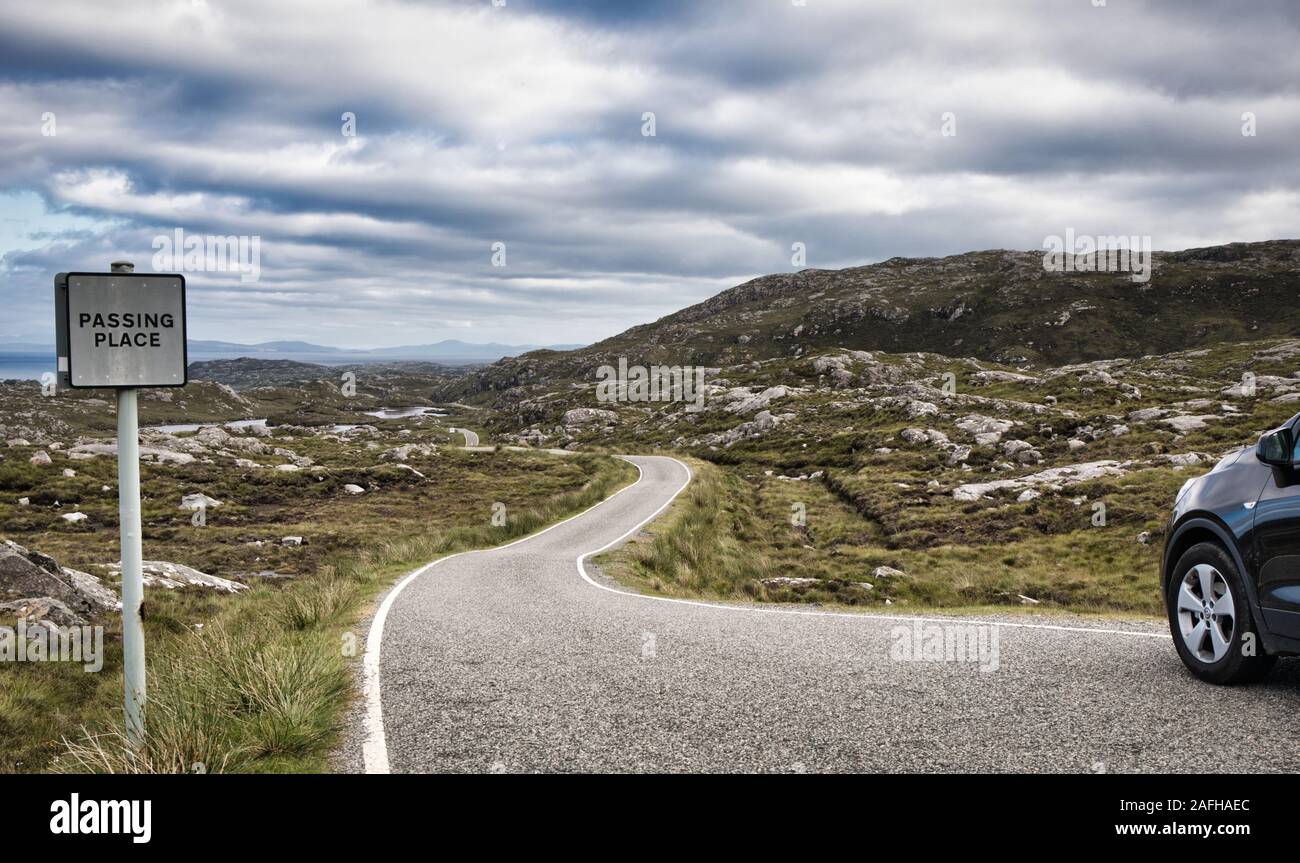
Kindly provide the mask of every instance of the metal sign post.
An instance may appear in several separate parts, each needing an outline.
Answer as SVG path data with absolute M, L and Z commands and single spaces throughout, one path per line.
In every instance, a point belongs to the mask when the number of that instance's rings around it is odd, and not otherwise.
M 120 539 L 121 551 L 121 590 L 123 625 L 124 677 L 126 732 L 129 740 L 136 745 L 142 743 L 144 734 L 143 709 L 146 698 L 145 647 L 141 608 L 143 600 L 141 499 L 139 461 L 137 388 L 122 388 L 117 391 L 117 421 Z
M 145 731 L 146 673 L 143 619 L 142 531 L 138 423 L 138 388 L 142 386 L 184 386 L 187 380 L 184 278 L 178 275 L 134 274 L 133 263 L 122 261 L 112 263 L 110 273 L 60 273 L 55 280 L 56 322 L 59 380 L 62 387 L 82 388 L 111 387 L 117 389 L 117 455 L 118 461 L 123 651 L 124 655 L 124 706 L 127 738 L 135 747 L 143 743 Z

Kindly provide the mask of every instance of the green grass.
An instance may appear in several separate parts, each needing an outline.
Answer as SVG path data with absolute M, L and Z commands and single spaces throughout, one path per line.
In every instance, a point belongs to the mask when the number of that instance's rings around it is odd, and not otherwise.
M 1168 501 L 1187 475 L 1170 470 L 1146 471 L 1110 481 L 1086 484 L 1056 498 L 1022 503 L 997 501 L 957 502 L 945 495 L 920 497 L 917 483 L 886 521 L 865 518 L 861 509 L 835 491 L 835 481 L 789 481 L 696 462 L 696 482 L 644 537 L 598 560 L 616 578 L 640 590 L 663 595 L 903 609 L 1019 608 L 1022 595 L 1038 600 L 1037 611 L 1161 615 L 1156 575 L 1162 528 L 1158 501 Z M 1090 500 L 1107 503 L 1107 524 L 1094 527 L 1090 504 L 1073 505 L 1066 497 L 1086 493 Z M 775 576 L 819 579 L 814 585 L 763 584 Z M 886 499 L 900 493 L 885 476 L 870 480 Z M 906 577 L 874 578 L 873 571 L 882 565 L 903 571 Z M 1148 545 L 1135 541 L 1142 530 L 1153 534 Z M 804 525 L 791 523 L 796 510 L 804 513 Z
M 757 581 L 773 570 L 770 560 L 753 550 L 760 544 L 756 532 L 758 523 L 741 482 L 716 468 L 696 462 L 693 466 L 694 479 L 672 508 L 666 522 L 656 527 L 653 542 L 632 543 L 628 548 L 638 581 L 655 591 L 664 593 L 721 595 L 744 594 L 756 597 L 762 586 Z M 603 564 L 608 558 L 603 557 L 597 561 Z

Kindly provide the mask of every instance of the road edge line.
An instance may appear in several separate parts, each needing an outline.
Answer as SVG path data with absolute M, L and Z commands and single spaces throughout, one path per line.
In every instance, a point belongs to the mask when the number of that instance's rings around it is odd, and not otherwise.
M 751 607 L 637 593 L 599 583 L 592 579 L 585 569 L 584 562 L 587 558 L 605 551 L 623 541 L 660 515 L 689 486 L 694 474 L 686 463 L 670 456 L 650 456 L 658 458 L 667 458 L 682 467 L 687 472 L 687 479 L 663 505 L 624 534 L 596 550 L 580 553 L 575 560 L 578 573 L 589 585 L 618 595 L 644 600 L 673 603 L 726 611 L 763 614 L 778 614 L 819 617 L 836 617 L 876 621 L 889 621 L 901 623 L 969 623 L 971 618 L 891 615 L 880 614 Z M 1152 633 L 1117 629 L 993 621 L 981 621 L 992 626 L 1089 634 L 1104 634 L 1163 639 L 1172 639 L 1168 633 Z M 640 466 L 623 457 L 638 468 L 638 485 L 644 475 Z
M 637 480 L 624 486 L 586 509 L 535 532 L 502 545 L 466 550 L 442 557 L 422 565 L 404 576 L 385 594 L 376 612 L 367 635 L 365 651 L 362 662 L 362 694 L 366 707 L 363 728 L 362 754 L 364 774 L 387 774 L 391 773 L 386 742 L 381 693 L 381 670 L 383 630 L 389 612 L 401 592 L 412 582 L 438 564 L 457 557 L 508 548 L 533 539 L 582 516 L 603 505 L 641 482 L 644 476 L 638 465 L 632 464 L 639 469 Z

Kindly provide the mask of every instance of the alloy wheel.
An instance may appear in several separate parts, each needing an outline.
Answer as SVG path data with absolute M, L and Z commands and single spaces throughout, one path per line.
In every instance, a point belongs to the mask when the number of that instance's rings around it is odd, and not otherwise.
M 1177 613 L 1180 631 L 1185 645 L 1191 654 L 1202 662 L 1209 664 L 1217 663 L 1228 653 L 1235 633 L 1236 616 L 1233 595 L 1226 579 L 1213 565 L 1201 563 L 1192 567 L 1181 580 L 1177 596 Z

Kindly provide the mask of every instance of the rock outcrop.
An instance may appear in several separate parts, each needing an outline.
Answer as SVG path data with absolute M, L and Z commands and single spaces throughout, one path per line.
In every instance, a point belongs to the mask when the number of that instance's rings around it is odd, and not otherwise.
M 94 576 L 59 564 L 50 556 L 28 549 L 6 539 L 0 547 L 0 597 L 25 602 L 53 600 L 63 604 L 73 613 L 79 615 L 90 615 L 120 609 L 120 602 L 115 593 Z

